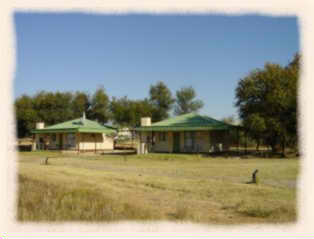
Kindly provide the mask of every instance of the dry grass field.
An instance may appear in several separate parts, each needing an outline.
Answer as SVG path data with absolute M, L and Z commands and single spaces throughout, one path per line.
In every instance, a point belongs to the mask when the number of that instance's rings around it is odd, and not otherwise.
M 52 152 L 25 152 L 19 154 L 19 170 L 18 211 L 17 220 L 22 221 L 102 221 L 107 222 L 121 220 L 156 220 L 189 221 L 198 223 L 217 224 L 264 223 L 282 223 L 293 222 L 297 221 L 296 194 L 297 190 L 296 184 L 299 168 L 299 159 L 242 159 L 238 157 L 224 158 L 195 155 L 156 154 L 123 156 L 119 155 L 64 155 Z M 258 168 L 258 184 L 247 184 L 251 179 L 251 173 Z M 40 165 L 40 159 L 47 156 L 52 156 L 47 165 Z

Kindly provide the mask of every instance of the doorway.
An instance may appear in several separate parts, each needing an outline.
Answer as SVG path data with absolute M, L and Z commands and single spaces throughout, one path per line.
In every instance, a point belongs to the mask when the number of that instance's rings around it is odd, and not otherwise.
M 180 133 L 178 132 L 174 132 L 173 135 L 173 152 L 176 153 L 180 152 Z

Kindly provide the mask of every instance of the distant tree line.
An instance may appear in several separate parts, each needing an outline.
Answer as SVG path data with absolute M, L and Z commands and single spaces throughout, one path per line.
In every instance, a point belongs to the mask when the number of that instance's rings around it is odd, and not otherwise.
M 298 142 L 297 117 L 297 90 L 300 67 L 300 55 L 296 54 L 292 60 L 288 65 L 283 67 L 277 64 L 270 63 L 266 63 L 263 69 L 256 69 L 251 72 L 245 77 L 239 81 L 236 90 L 236 101 L 235 105 L 238 109 L 241 123 L 245 129 L 248 136 L 256 141 L 257 149 L 261 143 L 270 146 L 274 153 L 281 152 L 284 156 L 287 147 L 297 149 Z
M 95 120 L 103 124 L 111 121 L 114 125 L 121 126 L 134 127 L 139 126 L 141 117 L 151 117 L 153 122 L 159 121 L 168 118 L 172 111 L 176 115 L 192 112 L 196 112 L 203 107 L 203 102 L 196 99 L 196 93 L 193 87 L 184 87 L 176 91 L 176 97 L 173 96 L 169 88 L 161 80 L 154 85 L 151 85 L 149 91 L 149 97 L 137 100 L 130 99 L 126 96 L 120 98 L 114 97 L 110 99 L 104 87 L 99 87 L 92 95 L 81 91 L 73 92 L 53 92 L 41 91 L 33 96 L 23 95 L 17 98 L 14 103 L 15 107 L 17 126 L 17 131 L 18 137 L 22 137 L 29 136 L 31 130 L 35 128 L 35 122 L 44 121 L 46 125 L 51 125 L 76 118 L 81 117 L 84 111 L 88 119 Z
M 184 87 L 176 91 L 175 97 L 170 90 L 162 81 L 150 86 L 147 98 L 135 100 L 124 97 L 109 97 L 103 87 L 99 87 L 93 94 L 79 91 L 75 92 L 53 92 L 41 91 L 33 96 L 23 95 L 15 100 L 18 138 L 30 135 L 30 130 L 35 128 L 35 122 L 42 121 L 49 125 L 80 117 L 85 112 L 88 118 L 103 123 L 110 121 L 115 125 L 120 126 L 134 127 L 139 126 L 141 117 L 151 117 L 153 122 L 159 121 L 168 118 L 172 112 L 177 115 L 198 111 L 205 104 L 200 100 L 196 99 L 196 93 L 193 87 Z M 262 69 L 255 69 L 239 81 L 235 91 L 235 105 L 238 109 L 240 124 L 245 130 L 245 134 L 256 143 L 257 151 L 261 144 L 270 146 L 273 152 L 280 152 L 284 155 L 287 147 L 297 149 L 298 142 L 297 117 L 297 90 L 300 67 L 300 55 L 296 54 L 292 60 L 287 66 L 267 62 Z M 226 123 L 234 124 L 236 119 L 232 116 L 223 119 Z

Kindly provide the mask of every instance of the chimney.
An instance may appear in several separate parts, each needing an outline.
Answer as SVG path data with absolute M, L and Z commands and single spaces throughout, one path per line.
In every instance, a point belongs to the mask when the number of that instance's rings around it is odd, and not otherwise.
M 141 126 L 151 126 L 151 118 L 149 117 L 145 117 L 141 118 Z
M 81 119 L 81 124 L 84 125 L 84 122 L 86 118 L 85 113 L 84 111 Z
M 43 129 L 44 127 L 44 122 L 37 122 L 36 125 L 36 129 Z

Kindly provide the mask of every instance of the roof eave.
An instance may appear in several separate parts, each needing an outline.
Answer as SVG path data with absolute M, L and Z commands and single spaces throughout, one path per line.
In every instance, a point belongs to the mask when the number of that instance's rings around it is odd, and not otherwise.
M 78 132 L 83 133 L 104 133 L 108 134 L 110 133 L 114 133 L 117 131 L 113 129 L 96 129 L 88 128 L 90 129 L 78 128 L 66 128 L 64 129 L 40 129 L 32 130 L 31 133 L 35 134 L 52 133 L 74 133 Z
M 144 126 L 146 127 L 141 127 L 135 128 L 135 131 L 143 132 L 144 131 L 199 131 L 218 130 L 229 130 L 233 127 L 226 126 L 206 127 L 182 127 L 164 126 L 157 126 L 153 127 L 149 126 Z
M 81 128 L 77 131 L 83 133 L 104 133 L 108 134 L 112 133 L 116 133 L 116 130 L 112 129 L 98 129 L 94 128 L 96 129 L 91 128 L 87 129 Z
M 46 133 L 73 133 L 78 132 L 78 129 L 76 128 L 67 128 L 63 129 L 36 129 L 31 131 L 31 133 L 35 134 Z

